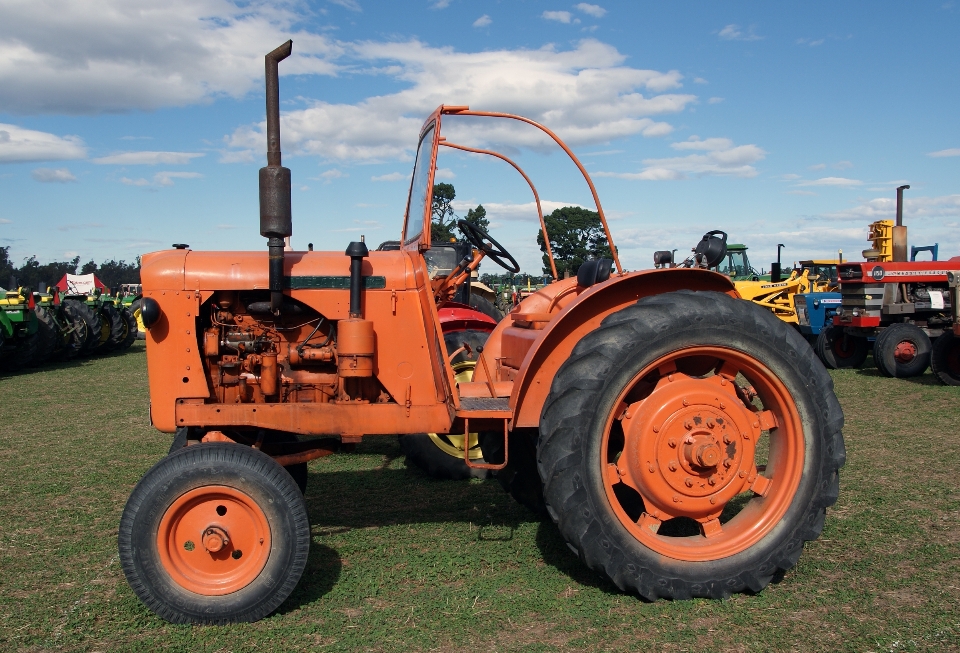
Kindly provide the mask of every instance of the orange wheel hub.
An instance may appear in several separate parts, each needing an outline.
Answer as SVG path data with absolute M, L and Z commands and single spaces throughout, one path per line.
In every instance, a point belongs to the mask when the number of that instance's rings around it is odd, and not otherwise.
M 196 488 L 180 496 L 166 511 L 160 521 L 157 539 L 158 552 L 163 567 L 174 581 L 186 590 L 199 594 L 212 596 L 228 594 L 239 590 L 253 582 L 264 568 L 270 553 L 270 529 L 265 515 L 255 500 L 245 493 L 234 488 L 217 485 Z
M 668 557 L 689 561 L 719 559 L 746 549 L 770 532 L 786 512 L 798 487 L 803 468 L 804 442 L 801 423 L 794 401 L 778 378 L 758 361 L 738 351 L 719 347 L 696 347 L 665 356 L 639 372 L 620 397 L 608 424 L 601 453 L 607 497 L 623 525 L 646 546 Z M 696 521 L 700 535 L 672 536 L 659 534 L 662 522 L 680 517 Z M 621 484 L 639 493 L 645 508 L 639 518 L 629 517 L 614 488 Z M 685 363 L 685 357 L 701 362 L 705 356 L 716 362 L 709 371 L 697 377 L 680 371 L 704 368 Z M 757 454 L 760 443 L 767 452 L 766 464 L 757 465 Z
M 916 358 L 918 351 L 914 343 L 907 341 L 901 341 L 896 346 L 894 350 L 894 356 L 897 361 L 905 364 L 911 362 Z

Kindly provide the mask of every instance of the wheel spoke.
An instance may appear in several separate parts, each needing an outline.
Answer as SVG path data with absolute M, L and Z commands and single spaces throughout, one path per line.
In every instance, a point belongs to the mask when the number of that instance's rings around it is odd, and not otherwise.
M 770 488 L 771 483 L 771 479 L 767 477 L 758 474 L 750 487 L 750 490 L 760 497 L 764 496 Z
M 657 533 L 662 523 L 662 520 L 649 514 L 650 513 L 643 512 L 637 522 L 638 526 L 655 534 Z
M 722 527 L 718 517 L 711 519 L 699 522 L 701 533 L 705 538 L 712 538 L 722 534 Z
M 775 415 L 772 411 L 768 410 L 757 412 L 756 416 L 759 421 L 761 429 L 769 431 L 778 428 L 779 424 Z
M 677 369 L 676 360 L 669 360 L 657 368 L 659 373 L 661 377 L 665 377 L 670 374 L 676 373 Z
M 731 380 L 734 380 L 740 372 L 739 366 L 732 361 L 728 360 L 723 360 L 715 372 L 716 375 L 726 377 Z
M 621 481 L 619 469 L 615 463 L 610 463 L 606 465 L 604 473 L 605 480 L 608 485 L 615 485 Z

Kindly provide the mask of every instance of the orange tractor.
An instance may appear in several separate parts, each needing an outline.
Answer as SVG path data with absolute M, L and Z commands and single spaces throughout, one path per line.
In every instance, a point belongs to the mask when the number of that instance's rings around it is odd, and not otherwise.
M 561 147 L 584 175 L 612 246 L 613 241 L 591 179 L 572 152 L 548 128 L 518 116 L 441 105 L 421 129 L 399 249 L 370 252 L 362 241 L 338 251 L 284 251 L 284 239 L 291 234 L 290 172 L 280 164 L 277 64 L 291 53 L 290 41 L 266 56 L 268 165 L 260 170 L 261 234 L 268 238 L 268 252 L 198 252 L 182 247 L 143 256 L 142 276 L 152 424 L 176 436 L 170 453 L 143 476 L 127 502 L 119 528 L 119 558 L 132 589 L 153 612 L 172 622 L 218 623 L 257 620 L 271 613 L 294 589 L 306 564 L 311 535 L 304 497 L 307 462 L 379 434 L 480 434 L 484 463 L 464 454 L 465 465 L 491 467 L 514 497 L 549 515 L 581 562 L 643 599 L 724 598 L 736 592 L 756 592 L 795 565 L 806 541 L 817 538 L 839 490 L 838 473 L 844 462 L 843 417 L 828 375 L 802 337 L 768 311 L 739 298 L 730 280 L 706 269 L 724 254 L 720 238 L 702 240 L 692 267 L 625 272 L 616 257 L 586 261 L 573 279 L 557 279 L 526 298 L 494 328 L 483 346 L 450 348 L 438 313 L 484 257 L 512 271 L 515 259 L 486 232 L 466 224 L 474 250 L 445 275 L 430 277 L 423 253 L 431 248 L 431 193 L 441 147 L 491 154 L 522 170 L 504 155 L 450 143 L 440 134 L 443 121 L 452 115 L 515 120 L 541 130 Z M 452 361 L 465 354 L 476 362 L 473 378 L 457 380 Z

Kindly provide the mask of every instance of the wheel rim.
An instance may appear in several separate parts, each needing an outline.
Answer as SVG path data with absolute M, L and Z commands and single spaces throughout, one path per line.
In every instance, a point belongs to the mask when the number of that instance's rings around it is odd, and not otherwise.
M 132 311 L 137 323 L 138 332 L 145 332 L 146 329 L 143 323 L 141 314 L 141 310 L 139 307 Z
M 853 357 L 855 353 L 855 347 L 852 338 L 845 337 L 845 335 L 840 335 L 833 340 L 833 353 L 839 358 L 845 359 Z
M 721 347 L 695 347 L 665 355 L 637 373 L 618 397 L 606 423 L 600 453 L 606 497 L 621 523 L 639 542 L 661 555 L 684 561 L 706 561 L 728 557 L 752 547 L 775 528 L 793 501 L 803 473 L 805 445 L 798 408 L 783 383 L 763 364 L 743 352 Z
M 263 569 L 269 556 L 271 542 L 269 525 L 264 513 L 255 500 L 242 491 L 226 486 L 215 485 L 196 488 L 178 497 L 161 518 L 157 539 L 157 546 L 161 563 L 174 582 L 189 591 L 207 596 L 225 595 L 239 590 L 253 582 Z
M 916 358 L 918 351 L 917 346 L 913 342 L 904 340 L 898 343 L 894 350 L 894 358 L 900 363 L 909 363 Z
M 434 444 L 443 452 L 453 457 L 463 459 L 465 434 L 445 434 L 429 433 L 428 435 Z M 471 381 L 476 367 L 476 361 L 462 361 L 453 366 L 454 378 L 457 383 L 466 383 Z M 471 432 L 465 437 L 469 448 L 469 459 L 474 460 L 482 458 L 477 432 Z

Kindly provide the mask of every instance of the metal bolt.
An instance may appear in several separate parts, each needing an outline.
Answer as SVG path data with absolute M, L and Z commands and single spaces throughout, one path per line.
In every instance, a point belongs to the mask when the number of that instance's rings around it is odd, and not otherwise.
M 687 477 L 684 482 L 687 487 L 691 487 L 693 486 L 693 482 L 691 478 Z
M 674 461 L 670 461 L 668 465 L 669 470 L 672 471 L 676 471 L 677 467 L 677 463 Z
M 716 424 L 715 420 L 711 418 L 708 418 L 706 422 L 706 426 L 711 429 L 715 428 Z
M 729 434 L 724 434 L 723 439 L 724 444 L 728 444 L 732 443 L 733 439 L 732 438 Z
M 712 504 L 716 504 L 716 497 L 710 497 L 709 502 Z
M 680 498 L 678 495 L 674 495 L 673 497 L 673 501 L 674 503 L 678 503 L 680 502 Z
M 682 405 L 684 406 L 688 406 L 689 405 L 688 402 L 686 398 L 685 397 L 682 401 Z
M 672 448 L 676 448 L 677 444 L 676 440 L 674 438 L 670 438 L 668 441 L 668 446 Z
M 650 473 L 654 473 L 655 471 L 655 467 L 651 462 L 648 466 L 648 469 Z
M 659 431 L 659 427 L 655 425 L 652 428 L 652 429 L 654 433 L 658 433 Z
M 684 440 L 684 443 L 687 444 L 692 444 L 696 441 L 691 437 L 687 436 Z
M 740 478 L 744 478 L 746 476 L 746 472 L 744 471 L 740 471 L 738 475 Z
M 725 410 L 725 405 L 722 401 L 721 403 L 720 401 L 719 406 L 721 410 Z
M 759 421 L 754 421 L 753 425 L 755 428 L 759 428 L 760 424 L 759 425 Z
M 724 467 L 729 468 L 732 466 L 732 461 L 729 459 L 728 459 L 724 461 Z
M 691 421 L 687 420 L 685 420 L 683 425 L 685 429 L 690 430 L 692 429 L 693 425 Z
M 711 475 L 708 479 L 708 483 L 712 486 L 716 485 L 717 481 L 717 476 L 715 475 Z

